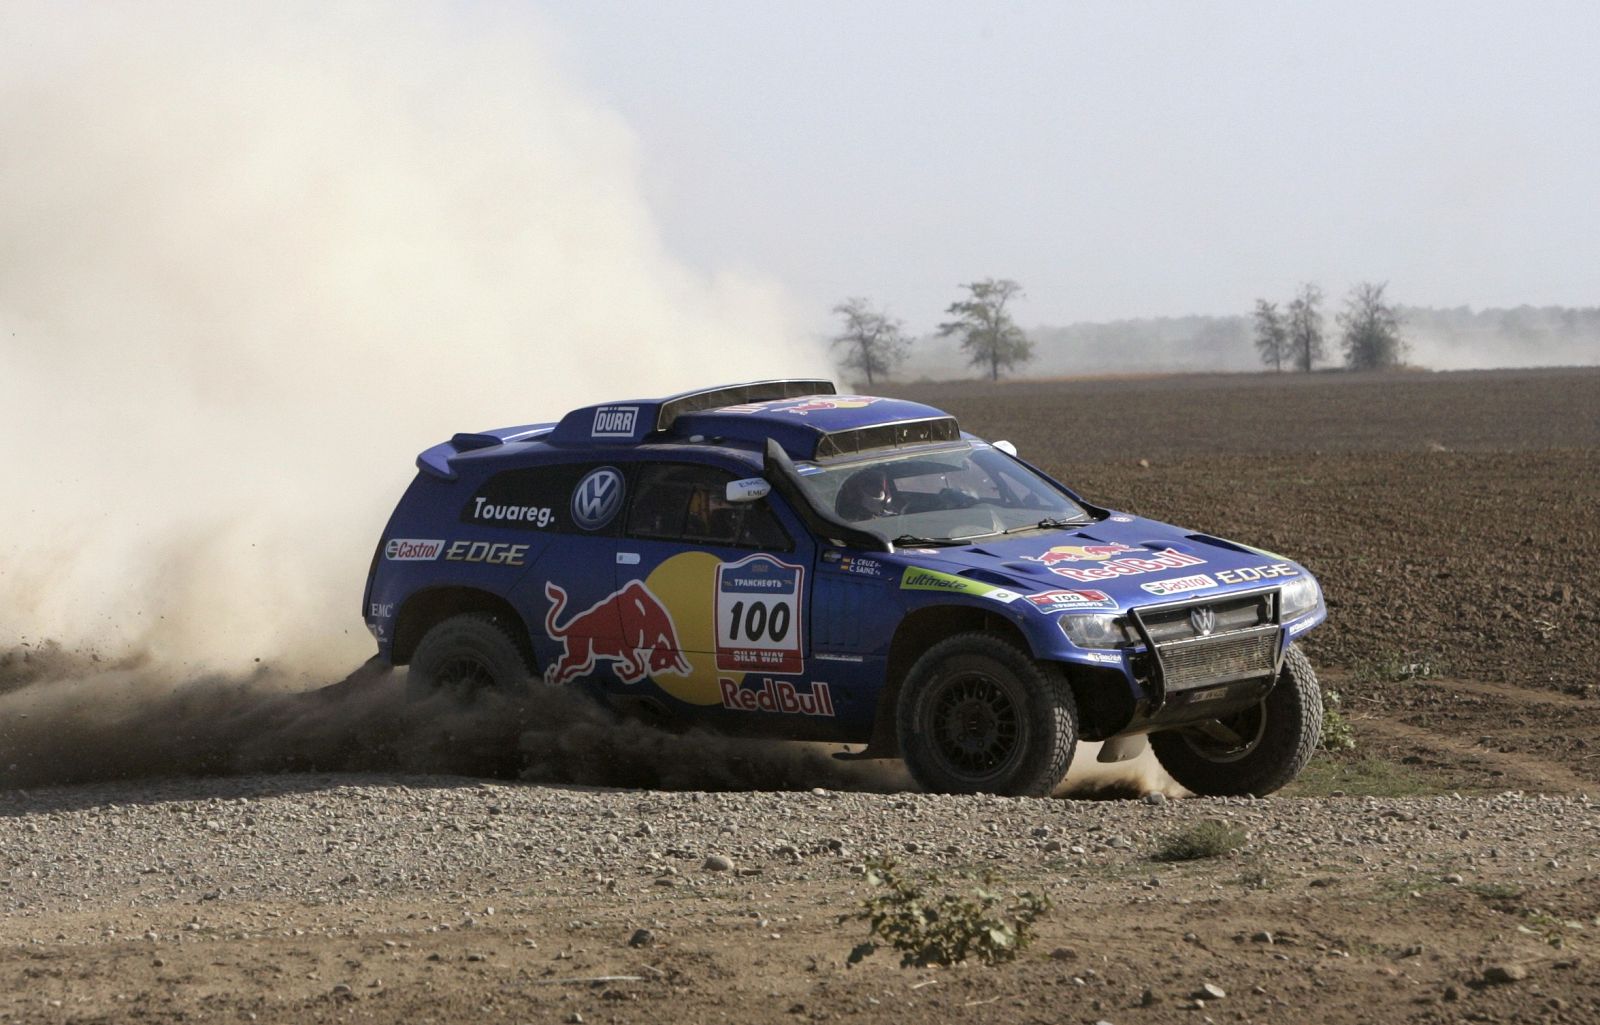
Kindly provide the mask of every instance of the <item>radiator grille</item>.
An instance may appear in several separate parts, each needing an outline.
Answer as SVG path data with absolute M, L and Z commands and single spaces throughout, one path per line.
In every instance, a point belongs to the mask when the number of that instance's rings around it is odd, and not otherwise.
M 1275 667 L 1278 630 L 1273 626 L 1223 635 L 1156 645 L 1166 689 L 1172 691 L 1271 675 Z
M 1208 608 L 1215 614 L 1213 633 L 1224 634 L 1273 623 L 1274 619 L 1272 605 L 1276 593 L 1268 592 L 1241 596 L 1233 596 L 1143 611 L 1141 616 L 1143 624 L 1151 640 L 1159 644 L 1197 637 L 1197 632 L 1189 617 L 1192 610 L 1199 605 Z

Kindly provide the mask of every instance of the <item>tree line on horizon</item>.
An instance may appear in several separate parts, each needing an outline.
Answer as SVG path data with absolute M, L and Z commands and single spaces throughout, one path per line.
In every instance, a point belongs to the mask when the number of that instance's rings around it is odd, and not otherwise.
M 990 380 L 1039 359 L 1043 373 L 1070 373 L 1102 351 L 1126 362 L 1129 355 L 1153 369 L 1176 365 L 1197 372 L 1211 367 L 1244 370 L 1244 362 L 1258 362 L 1275 371 L 1316 369 L 1327 365 L 1329 345 L 1338 340 L 1347 369 L 1379 369 L 1403 366 L 1417 337 L 1438 347 L 1441 338 L 1463 346 L 1507 345 L 1506 352 L 1572 352 L 1576 343 L 1594 338 L 1600 355 L 1600 307 L 1405 307 L 1388 299 L 1386 283 L 1359 282 L 1347 295 L 1344 310 L 1333 316 L 1339 335 L 1330 336 L 1320 287 L 1303 285 L 1286 305 L 1260 298 L 1251 314 L 1144 318 L 1047 326 L 1024 333 L 1012 316 L 1013 300 L 1024 293 L 1014 280 L 988 278 L 961 286 L 964 296 L 946 308 L 947 320 L 921 342 L 952 337 L 967 367 L 979 367 Z M 854 297 L 837 304 L 832 311 L 842 319 L 841 330 L 830 338 L 842 368 L 860 373 L 869 385 L 890 376 L 909 360 L 943 356 L 912 357 L 916 340 L 906 333 L 902 322 L 865 298 Z
M 1256 300 L 1254 315 L 1254 342 L 1262 363 L 1281 373 L 1286 363 L 1303 372 L 1310 372 L 1318 361 L 1326 358 L 1326 332 L 1321 306 L 1324 294 L 1315 283 L 1303 284 L 1285 312 L 1280 312 L 1277 303 L 1264 299 Z M 1387 283 L 1360 282 L 1353 286 L 1346 298 L 1346 308 L 1334 317 L 1341 330 L 1341 343 L 1347 368 L 1354 370 L 1392 369 L 1402 366 L 1409 348 L 1400 331 L 1404 320 L 1398 306 L 1385 297 Z
M 1023 294 L 1022 286 L 1014 280 L 987 278 L 960 286 L 968 294 L 949 305 L 945 312 L 951 319 L 938 325 L 937 337 L 957 337 L 970 366 L 986 367 L 991 380 L 997 380 L 1002 369 L 1010 370 L 1034 358 L 1034 344 L 1016 323 L 1009 308 L 1011 301 Z M 911 343 L 901 322 L 863 297 L 851 297 L 836 305 L 832 312 L 843 320 L 841 329 L 831 340 L 832 347 L 843 350 L 841 365 L 865 374 L 869 388 L 878 376 L 886 376 L 906 359 Z

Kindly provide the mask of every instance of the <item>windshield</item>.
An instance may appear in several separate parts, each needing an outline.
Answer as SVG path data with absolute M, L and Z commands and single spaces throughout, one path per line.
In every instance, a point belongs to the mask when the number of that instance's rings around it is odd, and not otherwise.
M 1039 475 L 993 448 L 962 445 L 897 453 L 830 466 L 803 464 L 797 468 L 801 485 L 815 506 L 883 539 L 908 544 L 917 539 L 942 542 L 966 540 L 1037 526 L 1043 521 L 1077 521 L 1089 518 L 1088 512 Z

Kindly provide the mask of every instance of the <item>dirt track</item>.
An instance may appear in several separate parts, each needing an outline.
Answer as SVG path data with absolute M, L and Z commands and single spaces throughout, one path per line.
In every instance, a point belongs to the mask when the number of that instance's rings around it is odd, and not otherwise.
M 1358 750 L 1320 759 L 1292 793 L 1264 802 L 1012 801 L 839 793 L 693 794 L 576 790 L 436 777 L 276 776 L 41 789 L 0 795 L 0 1021 L 805 1021 L 1417 1021 L 1600 1021 L 1600 800 L 1600 742 L 1599 519 L 1593 509 L 1600 459 L 1600 371 L 1358 377 L 1214 378 L 906 388 L 990 437 L 1005 437 L 1095 500 L 1260 544 L 1306 562 L 1325 583 L 1333 615 L 1308 646 L 1352 721 Z M 1007 889 L 1040 888 L 1057 902 L 1021 961 L 1001 968 L 901 969 L 886 951 L 851 969 L 843 961 L 866 927 L 840 921 L 866 892 L 858 866 L 875 849 L 964 887 L 960 873 L 995 868 Z M 1208 817 L 1234 822 L 1249 838 L 1229 857 L 1168 865 L 1150 858 L 1170 832 Z M 1208 981 L 1228 993 L 1196 1010 L 1191 997 Z M 734 872 L 705 870 L 708 854 L 730 856 Z M 647 946 L 627 945 L 639 927 L 656 934 Z
M 1196 1022 L 1192 996 L 1209 982 L 1227 994 L 1204 1009 L 1215 1021 L 1596 1020 L 1600 973 L 1591 938 L 1600 927 L 1600 802 L 1526 797 L 1138 802 L 1081 802 L 834 793 L 672 794 L 519 786 L 430 777 L 299 776 L 82 788 L 0 800 L 0 843 L 6 851 L 0 1013 L 24 1021 L 578 1021 L 859 1021 Z M 859 865 L 874 850 L 968 890 L 985 868 L 1056 903 L 1021 960 L 999 968 L 903 969 L 889 950 L 847 968 L 847 954 L 868 932 L 852 915 L 866 890 Z M 1228 859 L 1171 864 L 1151 860 L 1167 834 L 1201 817 L 1223 819 L 1249 836 Z M 1490 984 L 1495 969 L 1528 975 L 1520 983 Z M 730 858 L 731 869 L 706 869 L 709 854 Z

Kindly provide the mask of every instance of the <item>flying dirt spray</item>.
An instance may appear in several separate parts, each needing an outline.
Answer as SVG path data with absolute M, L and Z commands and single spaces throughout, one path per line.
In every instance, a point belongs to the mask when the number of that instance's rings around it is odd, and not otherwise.
M 515 6 L 394 4 L 62 5 L 24 2 L 0 6 L 0 345 L 0 435 L 7 439 L 7 481 L 0 500 L 0 650 L 14 649 L 0 697 L 0 782 L 11 765 L 12 785 L 142 774 L 291 768 L 462 767 L 418 754 L 472 730 L 458 721 L 417 734 L 392 706 L 344 688 L 313 702 L 298 692 L 341 675 L 371 652 L 356 606 L 371 551 L 416 452 L 453 432 L 530 421 L 591 401 L 703 385 L 707 365 L 723 380 L 824 372 L 820 351 L 799 342 L 782 291 L 767 281 L 687 269 L 665 254 L 642 198 L 635 144 L 622 121 L 561 79 L 539 26 Z M 39 647 L 43 640 L 104 655 L 105 664 Z

